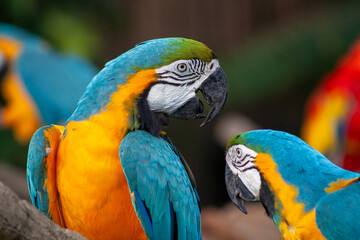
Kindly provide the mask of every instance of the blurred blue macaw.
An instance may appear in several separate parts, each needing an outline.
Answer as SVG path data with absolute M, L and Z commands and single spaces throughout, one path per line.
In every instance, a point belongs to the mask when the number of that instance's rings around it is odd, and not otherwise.
M 345 170 L 335 165 L 299 138 L 284 132 L 269 130 L 255 130 L 238 135 L 231 139 L 227 148 L 225 178 L 228 193 L 231 199 L 240 210 L 246 213 L 243 200 L 250 201 L 261 201 L 269 217 L 272 218 L 281 233 L 283 239 L 330 239 L 334 240 L 343 239 L 351 240 L 360 239 L 360 208 L 359 204 L 360 194 L 360 174 Z
M 17 27 L 7 24 L 0 24 L 0 102 L 1 106 L 0 119 L 0 127 L 12 129 L 16 138 L 21 142 L 25 142 L 29 141 L 34 132 L 43 124 L 54 123 L 60 124 L 65 122 L 74 110 L 79 99 L 97 70 L 91 63 L 75 55 L 67 55 L 58 53 L 39 37 L 29 33 Z

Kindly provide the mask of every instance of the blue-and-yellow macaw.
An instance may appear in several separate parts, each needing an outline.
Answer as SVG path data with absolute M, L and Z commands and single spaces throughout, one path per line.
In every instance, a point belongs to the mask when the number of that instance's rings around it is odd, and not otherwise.
M 231 139 L 227 147 L 225 176 L 227 189 L 230 197 L 240 210 L 246 213 L 243 200 L 250 201 L 261 201 L 269 217 L 272 218 L 281 233 L 283 239 L 352 239 L 360 239 L 360 207 L 358 203 L 360 198 L 360 174 L 345 170 L 335 165 L 299 138 L 284 132 L 269 130 L 255 130 L 238 135 Z
M 202 92 L 205 100 L 212 107 L 203 124 L 210 122 L 219 114 L 225 103 L 227 95 L 227 85 L 225 76 L 213 52 L 205 45 L 197 41 L 181 38 L 166 38 L 147 41 L 126 52 L 106 64 L 104 69 L 95 76 L 80 100 L 77 108 L 64 126 L 51 125 L 40 128 L 34 135 L 30 143 L 27 168 L 28 185 L 33 204 L 54 221 L 60 225 L 78 232 L 90 239 L 201 239 L 199 202 L 192 173 L 184 159 L 162 130 L 169 123 L 169 116 L 186 119 L 195 119 L 204 117 L 202 103 L 196 95 L 197 90 Z
M 52 123 L 61 124 L 65 123 L 75 109 L 78 101 L 92 78 L 96 73 L 96 68 L 88 62 L 74 55 L 66 55 L 58 53 L 45 42 L 38 37 L 12 25 L 4 24 L 0 24 L 0 102 L 1 106 L 0 115 L 0 126 L 4 128 L 8 128 L 13 130 L 16 138 L 21 142 L 28 142 L 36 130 L 42 125 Z

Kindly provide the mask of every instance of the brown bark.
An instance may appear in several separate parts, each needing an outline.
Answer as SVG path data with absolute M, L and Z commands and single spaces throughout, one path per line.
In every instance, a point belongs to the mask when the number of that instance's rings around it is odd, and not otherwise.
M 45 239 L 68 240 L 72 239 L 83 240 L 86 238 L 75 232 L 62 228 L 52 221 L 27 201 L 26 200 L 22 200 L 11 190 L 0 181 L 0 239 L 21 239 L 30 240 Z

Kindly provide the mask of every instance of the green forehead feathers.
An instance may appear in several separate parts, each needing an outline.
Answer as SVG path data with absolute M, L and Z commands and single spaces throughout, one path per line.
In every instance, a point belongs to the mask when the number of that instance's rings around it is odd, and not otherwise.
M 226 148 L 226 152 L 231 146 L 238 144 L 242 144 L 243 142 L 241 136 L 241 134 L 234 136 L 229 142 Z
M 215 54 L 204 44 L 200 42 L 194 40 L 182 38 L 177 38 L 169 42 L 169 49 L 168 53 L 170 54 L 164 54 L 164 59 L 166 62 L 166 59 L 173 61 L 183 59 L 187 60 L 190 59 L 199 59 L 205 62 L 210 62 L 211 60 L 215 58 Z M 171 51 L 174 49 L 176 51 Z
M 256 131 L 249 131 L 251 132 L 246 132 L 235 136 L 230 140 L 226 148 L 226 152 L 231 146 L 235 145 L 240 144 L 244 145 L 249 148 L 257 152 L 264 152 L 265 148 L 264 150 L 263 146 L 256 144 L 252 138 L 253 133 L 256 133 Z

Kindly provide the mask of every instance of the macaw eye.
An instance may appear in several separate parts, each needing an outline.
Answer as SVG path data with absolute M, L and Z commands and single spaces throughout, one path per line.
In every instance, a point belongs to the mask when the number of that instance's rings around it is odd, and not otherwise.
M 242 154 L 242 152 L 240 148 L 237 148 L 236 150 L 236 154 L 238 158 L 240 158 Z
M 177 66 L 177 70 L 180 72 L 185 72 L 187 69 L 187 65 L 184 63 L 179 63 Z
M 211 63 L 209 67 L 210 70 L 212 70 L 214 66 L 214 63 Z

